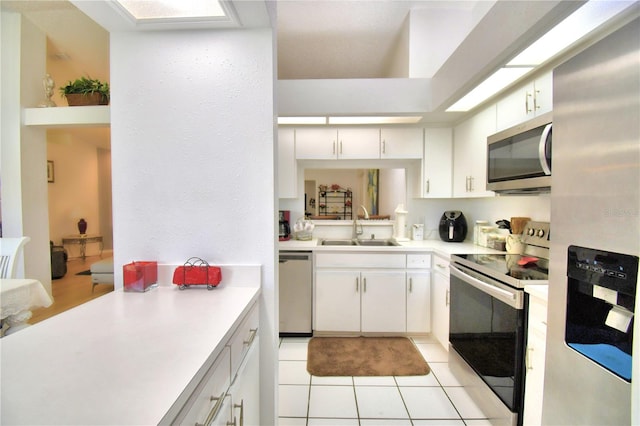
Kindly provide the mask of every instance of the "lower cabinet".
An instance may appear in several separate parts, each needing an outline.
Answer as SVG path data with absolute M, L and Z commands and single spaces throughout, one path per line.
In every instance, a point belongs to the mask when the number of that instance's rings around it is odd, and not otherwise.
M 171 408 L 170 413 L 178 413 L 174 416 L 168 414 L 159 424 L 216 425 L 223 426 L 238 425 L 259 425 L 259 343 L 258 334 L 259 311 L 256 303 L 232 335 L 214 361 L 181 406 Z
M 448 350 L 449 342 L 449 268 L 449 260 L 439 256 L 434 256 L 432 292 L 431 306 L 432 316 L 432 334 L 445 349 Z
M 524 425 L 541 425 L 544 384 L 546 337 L 547 300 L 534 294 L 530 293 L 529 301 L 529 315 L 527 337 L 525 395 L 523 421 Z
M 320 331 L 347 332 L 405 332 L 406 300 L 405 272 L 388 270 L 376 271 L 351 271 L 323 270 L 316 272 L 316 313 L 315 330 Z
M 406 329 L 407 333 L 412 333 L 419 334 L 431 332 L 431 311 L 430 307 L 431 291 L 431 275 L 429 271 L 407 271 L 406 311 Z

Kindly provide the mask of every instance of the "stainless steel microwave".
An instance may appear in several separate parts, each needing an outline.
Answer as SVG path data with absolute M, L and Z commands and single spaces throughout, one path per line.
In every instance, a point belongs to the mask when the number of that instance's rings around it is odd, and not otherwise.
M 500 193 L 542 193 L 550 191 L 551 183 L 552 115 L 551 111 L 526 122 L 492 135 L 487 138 L 487 189 Z

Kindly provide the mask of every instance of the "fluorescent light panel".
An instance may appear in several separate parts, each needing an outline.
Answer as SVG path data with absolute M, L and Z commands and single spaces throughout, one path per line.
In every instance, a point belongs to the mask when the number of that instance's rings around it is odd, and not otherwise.
M 115 0 L 137 20 L 143 21 L 148 20 L 183 19 L 188 18 L 220 18 L 227 16 L 219 1 L 215 0 L 159 0 L 151 1 L 129 0 Z
M 422 118 L 422 116 L 338 116 L 336 117 L 332 116 L 328 118 L 328 124 L 411 124 L 418 123 Z
M 634 1 L 597 1 L 591 0 L 557 25 L 508 63 L 507 66 L 522 66 L 539 65 L 547 61 L 623 11 L 634 3 Z
M 327 123 L 327 117 L 278 117 L 278 124 L 312 125 L 323 125 Z
M 459 112 L 467 111 L 484 101 L 496 93 L 508 86 L 533 69 L 533 67 L 514 67 L 512 68 L 501 68 L 477 86 L 470 92 L 446 110 L 446 112 Z

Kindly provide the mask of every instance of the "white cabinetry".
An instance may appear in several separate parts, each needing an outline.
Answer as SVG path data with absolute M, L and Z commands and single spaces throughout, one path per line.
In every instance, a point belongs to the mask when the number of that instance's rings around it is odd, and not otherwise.
M 295 155 L 295 129 L 291 128 L 278 128 L 278 182 L 279 198 L 297 198 L 297 167 Z
M 451 198 L 452 190 L 453 147 L 452 128 L 425 128 L 423 168 L 422 190 L 421 197 L 426 198 Z
M 406 296 L 407 314 L 406 323 L 407 333 L 429 333 L 431 330 L 431 311 L 430 307 L 431 291 L 431 282 L 430 271 L 407 270 L 407 291 Z
M 500 131 L 511 127 L 542 114 L 552 110 L 552 72 L 548 72 L 540 76 L 534 80 L 518 88 L 497 102 L 497 117 L 496 119 L 497 127 L 496 131 Z
M 449 331 L 449 259 L 439 256 L 433 256 L 433 279 L 431 304 L 432 320 L 432 333 L 444 348 L 448 350 L 449 343 L 448 339 Z
M 545 358 L 546 346 L 546 331 L 547 309 L 546 286 L 525 286 L 525 290 L 530 294 L 528 332 L 527 337 L 525 393 L 523 425 L 541 425 L 541 420 L 544 385 Z
M 406 329 L 406 255 L 395 253 L 317 253 L 315 259 L 315 310 L 314 330 L 321 332 L 385 332 L 404 333 Z
M 244 424 L 260 425 L 259 412 L 259 345 L 257 336 L 259 319 L 259 311 L 256 303 L 236 329 L 225 345 L 222 351 L 215 359 L 182 407 L 178 408 L 177 415 L 173 419 L 165 417 L 159 424 L 187 424 L 218 425 L 227 426 L 231 424 L 239 425 L 240 419 L 244 419 Z
M 380 159 L 380 130 L 368 128 L 300 128 L 296 130 L 296 159 Z
M 381 128 L 380 158 L 385 159 L 419 159 L 423 158 L 423 128 Z
M 454 153 L 453 196 L 462 198 L 495 196 L 494 192 L 486 190 L 486 181 L 487 137 L 496 132 L 496 106 L 490 106 L 454 128 Z

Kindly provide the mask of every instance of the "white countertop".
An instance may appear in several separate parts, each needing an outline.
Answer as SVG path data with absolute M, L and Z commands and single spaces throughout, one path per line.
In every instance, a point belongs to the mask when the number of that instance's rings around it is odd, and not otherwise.
M 445 242 L 441 240 L 428 240 L 416 241 L 412 240 L 399 242 L 399 246 L 326 246 L 319 245 L 319 239 L 314 239 L 307 241 L 292 240 L 286 241 L 280 241 L 278 248 L 282 251 L 349 251 L 388 252 L 392 251 L 405 252 L 418 252 L 431 251 L 440 256 L 449 257 L 453 254 L 471 254 L 486 253 L 490 254 L 505 253 L 496 250 L 479 246 L 469 242 Z
M 149 425 L 158 423 L 194 377 L 203 373 L 200 369 L 205 363 L 213 361 L 241 319 L 257 299 L 260 290 L 258 281 L 251 286 L 226 285 L 224 281 L 219 287 L 209 291 L 205 287 L 180 290 L 174 285 L 163 285 L 144 293 L 113 292 L 44 321 L 0 340 L 1 360 L 1 424 L 70 424 Z

